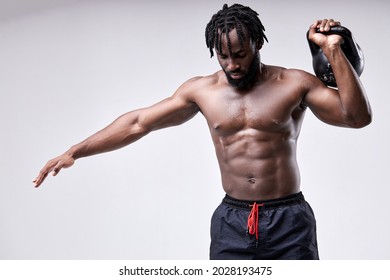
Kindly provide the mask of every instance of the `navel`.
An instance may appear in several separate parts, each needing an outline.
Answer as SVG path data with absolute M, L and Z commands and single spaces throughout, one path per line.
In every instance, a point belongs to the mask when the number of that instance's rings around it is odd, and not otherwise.
M 248 179 L 248 182 L 252 184 L 255 184 L 256 180 L 256 179 L 252 177 Z

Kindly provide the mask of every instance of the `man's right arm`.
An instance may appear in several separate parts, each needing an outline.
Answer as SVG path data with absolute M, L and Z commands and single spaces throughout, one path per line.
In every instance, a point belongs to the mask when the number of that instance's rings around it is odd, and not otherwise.
M 163 128 L 178 125 L 183 123 L 195 116 L 199 109 L 195 103 L 191 101 L 189 97 L 192 93 L 192 88 L 193 80 L 190 80 L 178 89 L 174 95 L 152 106 L 145 108 L 132 111 L 121 116 L 105 128 L 89 137 L 80 143 L 73 146 L 67 151 L 61 155 L 51 160 L 42 168 L 37 177 L 33 181 L 35 187 L 39 187 L 50 172 L 54 176 L 58 174 L 62 168 L 71 167 L 76 159 L 114 150 L 121 148 L 134 142 L 146 135 L 152 131 Z

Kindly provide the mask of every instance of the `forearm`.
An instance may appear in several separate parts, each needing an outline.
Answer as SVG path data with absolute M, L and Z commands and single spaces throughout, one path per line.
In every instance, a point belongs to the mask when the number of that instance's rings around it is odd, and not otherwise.
M 147 129 L 141 126 L 139 120 L 139 115 L 138 111 L 132 111 L 121 116 L 105 128 L 89 137 L 80 143 L 73 146 L 66 152 L 75 159 L 115 150 L 123 147 L 139 139 L 149 133 Z
M 358 76 L 339 46 L 335 46 L 324 51 L 332 67 L 337 83 L 341 104 L 345 117 L 346 122 L 349 126 L 356 127 L 361 127 L 367 125 L 371 120 L 371 110 L 369 102 L 363 86 Z

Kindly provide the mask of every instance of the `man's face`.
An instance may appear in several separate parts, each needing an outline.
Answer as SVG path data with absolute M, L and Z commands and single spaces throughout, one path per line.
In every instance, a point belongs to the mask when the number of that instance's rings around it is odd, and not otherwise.
M 245 40 L 242 45 L 241 45 L 237 35 L 236 29 L 231 30 L 228 36 L 229 36 L 231 45 L 231 53 L 229 50 L 226 36 L 223 33 L 222 40 L 222 44 L 221 53 L 217 52 L 217 57 L 230 85 L 239 89 L 245 89 L 250 87 L 255 81 L 260 68 L 260 59 L 257 46 L 249 39 Z M 249 38 L 247 33 L 245 38 Z

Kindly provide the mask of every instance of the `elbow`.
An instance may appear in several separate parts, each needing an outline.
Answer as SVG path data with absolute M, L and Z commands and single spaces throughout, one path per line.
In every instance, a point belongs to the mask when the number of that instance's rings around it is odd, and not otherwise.
M 359 117 L 350 118 L 349 117 L 347 122 L 346 122 L 348 127 L 357 129 L 365 127 L 372 123 L 372 115 L 370 111 L 369 113 L 362 115 L 357 116 Z
M 145 117 L 140 114 L 139 112 L 135 111 L 136 112 L 131 112 L 124 115 L 119 118 L 118 119 L 118 125 L 122 126 L 126 131 L 126 138 L 130 140 L 130 142 L 131 142 L 135 141 L 132 139 L 138 139 L 143 137 L 151 132 L 151 127 L 147 125 L 147 122 L 145 122 Z
M 132 133 L 139 135 L 141 137 L 142 137 L 148 134 L 152 131 L 152 128 L 145 123 L 143 119 L 140 119 L 139 116 L 133 124 L 132 123 L 131 129 Z

